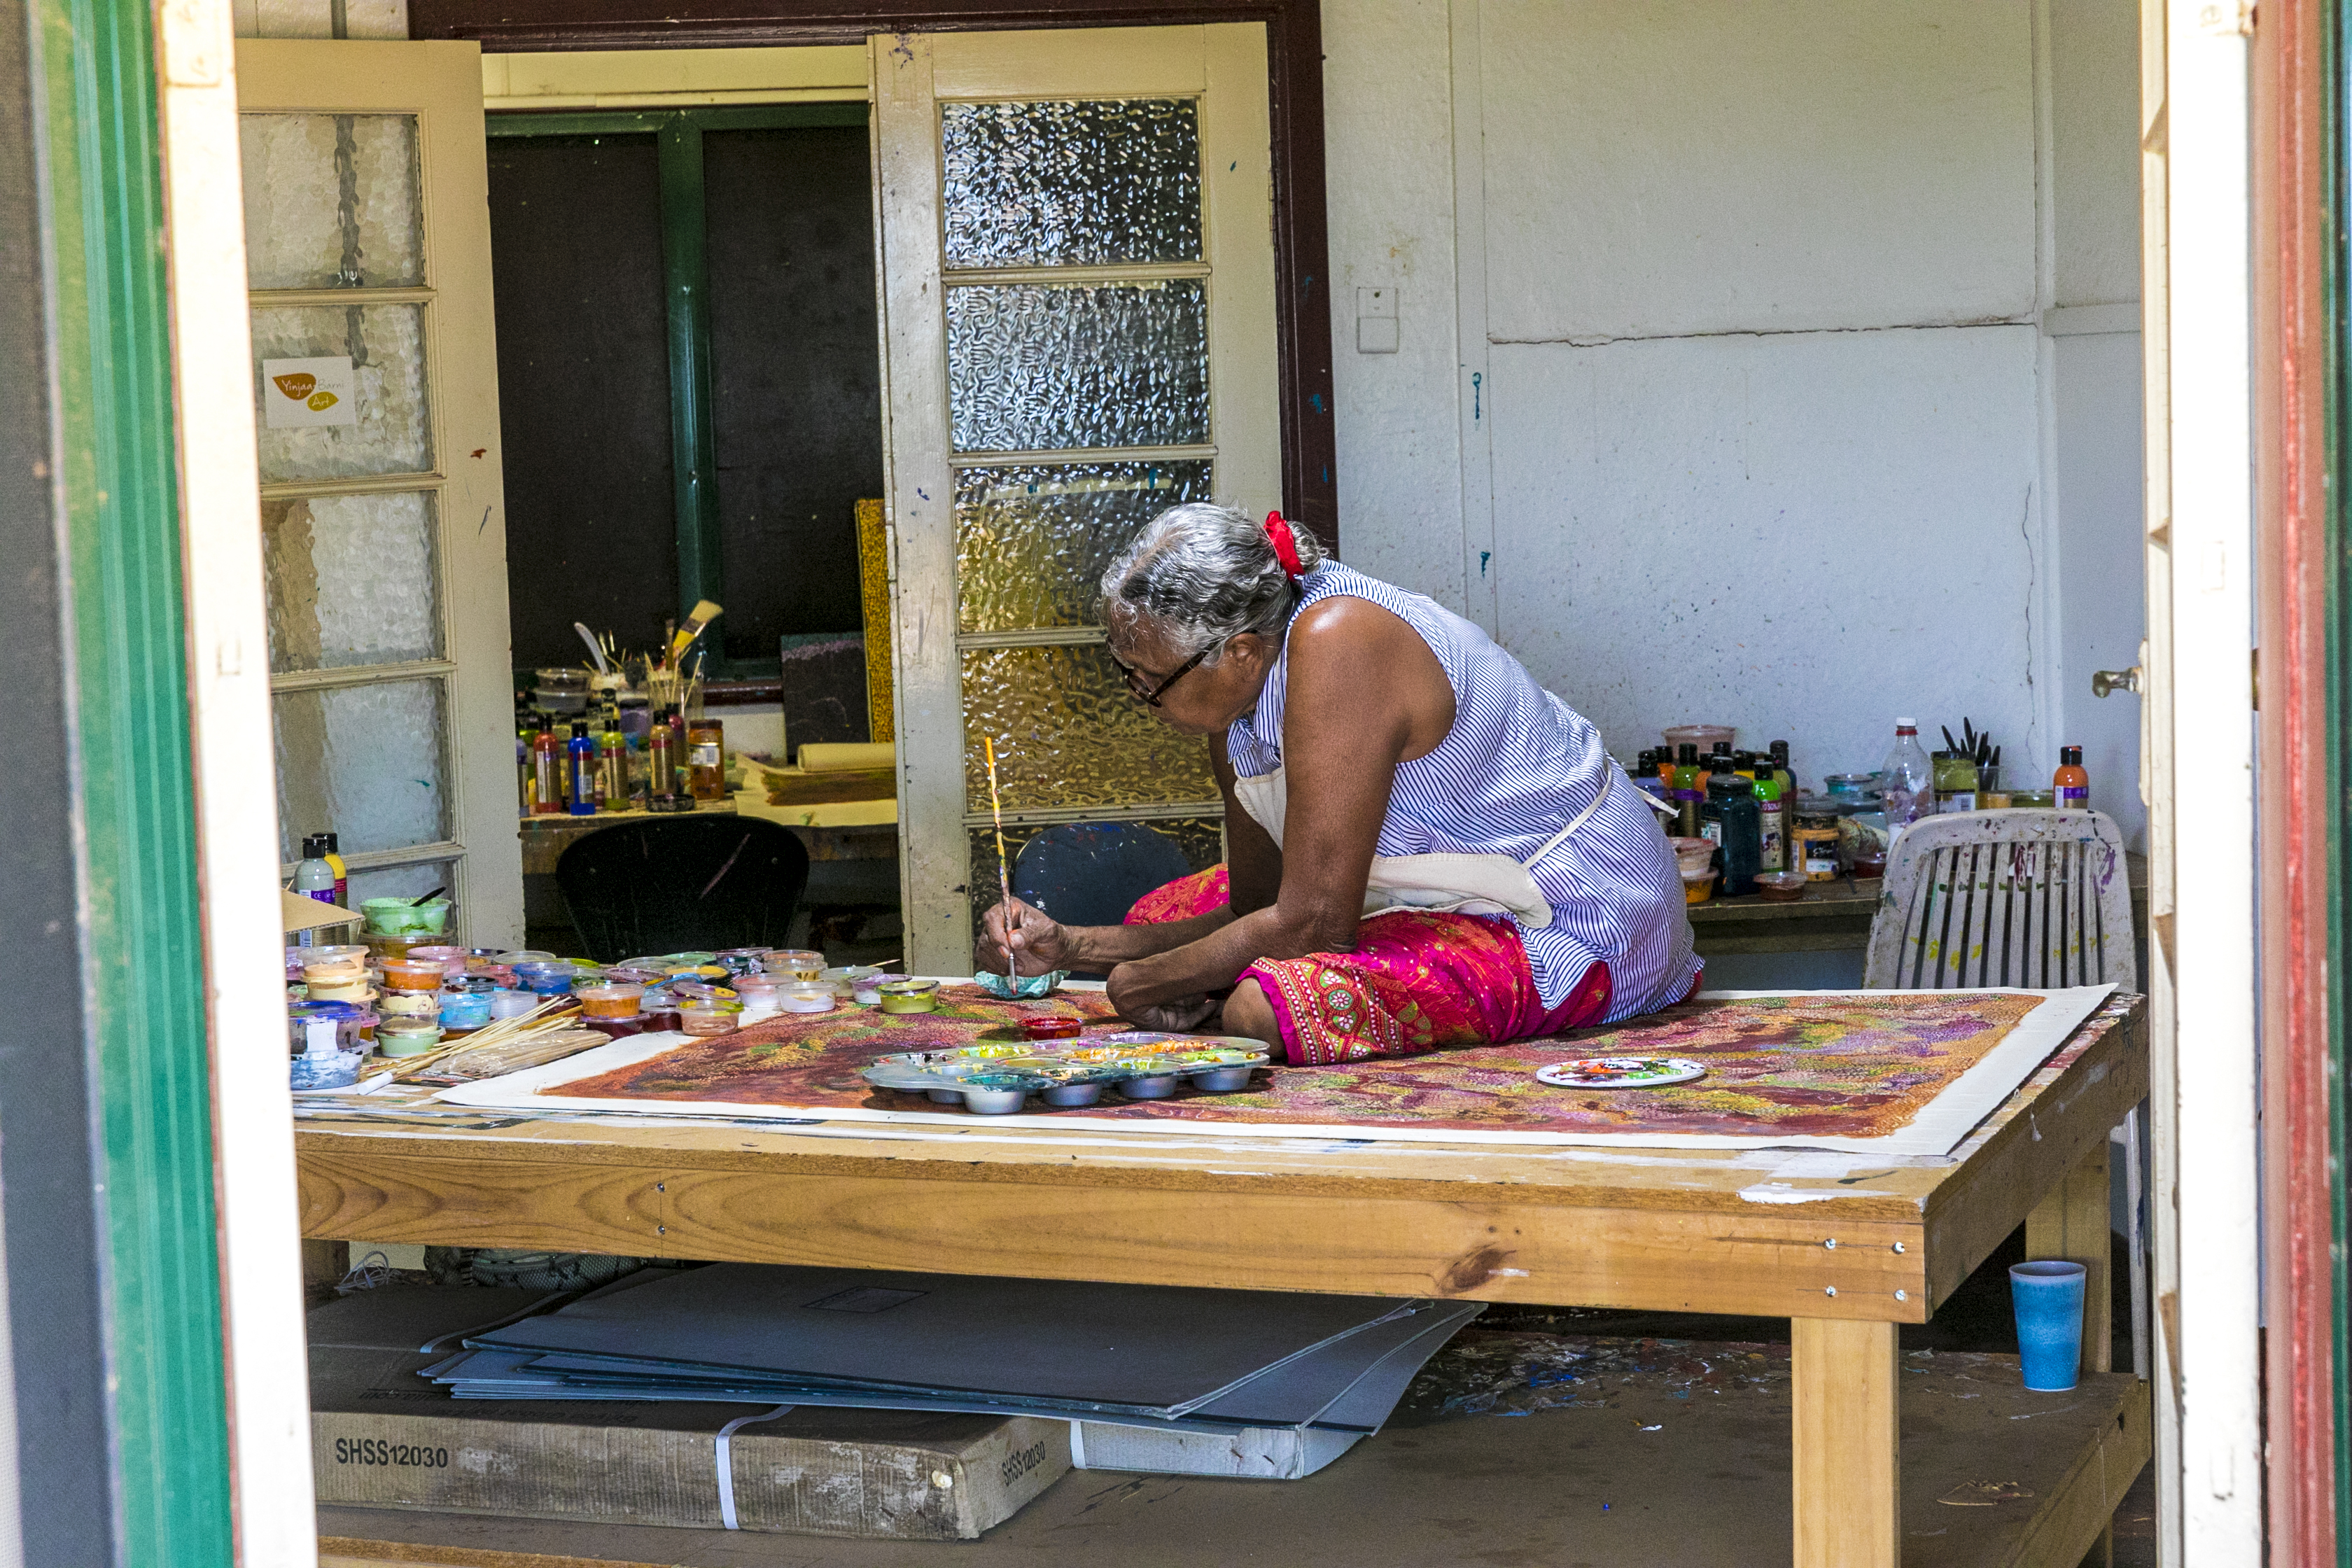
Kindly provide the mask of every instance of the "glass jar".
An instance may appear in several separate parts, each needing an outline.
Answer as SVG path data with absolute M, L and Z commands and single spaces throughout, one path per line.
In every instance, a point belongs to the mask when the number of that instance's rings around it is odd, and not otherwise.
M 1970 812 L 1977 809 L 1978 773 L 1974 758 L 1964 752 L 1939 751 L 1931 754 L 1937 812 L 1941 813 Z
M 718 801 L 725 798 L 723 724 L 719 721 L 706 718 L 688 721 L 687 735 L 687 765 L 688 792 L 696 801 Z

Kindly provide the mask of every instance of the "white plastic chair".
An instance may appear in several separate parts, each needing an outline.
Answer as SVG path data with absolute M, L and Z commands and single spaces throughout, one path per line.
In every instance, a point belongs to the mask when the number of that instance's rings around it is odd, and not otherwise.
M 1894 843 L 1866 957 L 1864 986 L 1872 989 L 2056 988 L 2114 982 L 2126 991 L 2137 988 L 2129 888 L 2123 840 L 2112 818 L 2096 812 L 2013 809 L 1950 814 L 1924 818 L 1906 828 Z
M 2113 819 L 2098 812 L 2011 809 L 1942 815 L 1923 819 L 1905 830 L 1893 846 L 1865 961 L 1864 987 L 1874 989 L 2058 988 L 2112 982 L 2126 992 L 2137 989 L 2135 934 L 2124 845 Z M 2142 1216 L 2141 1118 L 2135 1109 L 2110 1135 L 2124 1150 L 2135 1374 L 2147 1377 L 2147 1268 Z

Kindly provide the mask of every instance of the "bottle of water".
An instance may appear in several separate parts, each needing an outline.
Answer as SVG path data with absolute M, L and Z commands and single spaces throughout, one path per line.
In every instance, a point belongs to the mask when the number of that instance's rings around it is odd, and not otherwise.
M 1923 816 L 1933 814 L 1935 799 L 1930 759 L 1916 739 L 1916 720 L 1909 718 L 1897 718 L 1896 741 L 1883 764 L 1881 786 L 1885 816 L 1891 836 Z

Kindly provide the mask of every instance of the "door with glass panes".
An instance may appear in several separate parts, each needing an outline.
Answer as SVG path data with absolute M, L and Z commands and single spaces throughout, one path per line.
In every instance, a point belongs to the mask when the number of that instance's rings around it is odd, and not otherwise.
M 351 871 L 351 900 L 449 889 L 463 936 L 475 945 L 520 946 L 523 938 L 479 47 L 471 43 L 240 39 L 237 64 L 281 844 L 289 872 L 306 833 L 334 831 Z
M 873 41 L 876 143 L 880 197 L 902 868 L 909 963 L 915 973 L 970 973 L 974 924 L 998 888 L 982 740 L 995 742 L 1011 850 L 1059 823 L 1123 823 L 1169 837 L 1196 869 L 1222 858 L 1222 812 L 1205 742 L 1170 731 L 1130 698 L 1104 646 L 1097 579 L 1155 513 L 1177 501 L 1214 499 L 1259 511 L 1279 503 L 1270 150 L 1264 26 L 1237 25 L 876 37 Z

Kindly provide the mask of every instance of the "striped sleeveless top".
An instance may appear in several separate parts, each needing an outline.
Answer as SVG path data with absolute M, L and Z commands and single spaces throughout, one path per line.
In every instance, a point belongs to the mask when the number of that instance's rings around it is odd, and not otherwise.
M 1518 927 L 1544 1005 L 1557 1006 L 1595 961 L 1611 968 L 1611 1023 L 1680 1001 L 1699 970 L 1675 861 L 1652 810 L 1606 752 L 1595 726 L 1537 683 L 1522 665 L 1474 625 L 1429 600 L 1328 560 L 1300 580 L 1303 595 L 1291 618 L 1324 598 L 1350 595 L 1381 605 L 1411 625 L 1435 654 L 1454 689 L 1457 708 L 1452 728 L 1435 751 L 1399 765 L 1376 852 L 1381 857 L 1489 852 L 1523 861 L 1609 788 L 1591 818 L 1528 869 L 1555 911 L 1550 927 Z M 1227 731 L 1228 758 L 1242 777 L 1263 775 L 1281 768 L 1288 648 L 1286 644 L 1254 709 Z

